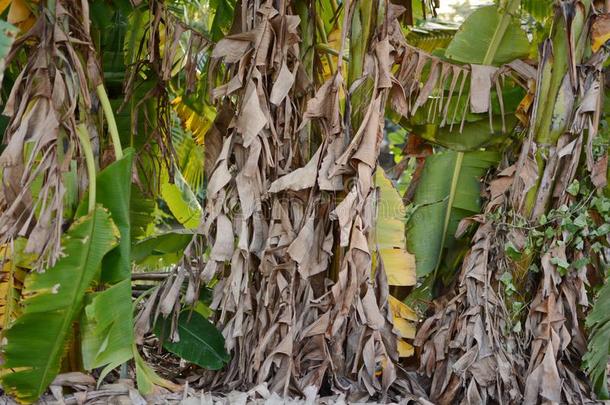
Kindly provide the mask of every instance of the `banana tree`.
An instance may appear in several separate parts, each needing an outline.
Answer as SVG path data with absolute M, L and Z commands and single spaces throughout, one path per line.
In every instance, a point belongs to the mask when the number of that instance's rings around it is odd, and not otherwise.
M 575 1 L 555 4 L 549 37 L 541 47 L 533 96 L 523 100 L 532 106 L 527 121 L 527 133 L 516 159 L 508 154 L 502 169 L 488 185 L 488 199 L 482 216 L 476 216 L 464 223 L 462 229 L 475 222 L 478 226 L 454 289 L 439 299 L 447 304 L 425 322 L 415 342 L 421 349 L 421 371 L 432 377 L 431 398 L 441 402 L 454 401 L 458 398 L 485 402 L 493 400 L 533 403 L 540 401 L 572 402 L 593 395 L 589 382 L 580 376 L 578 369 L 586 349 L 586 339 L 577 312 L 587 305 L 589 279 L 586 272 L 606 263 L 604 257 L 599 255 L 600 244 L 607 244 L 605 237 L 589 231 L 605 213 L 601 191 L 606 184 L 607 169 L 606 150 L 594 153 L 592 147 L 597 133 L 601 111 L 602 65 L 607 53 L 598 46 L 591 47 L 591 33 L 586 22 L 593 19 L 591 2 Z M 605 374 L 607 348 L 598 347 L 604 321 L 597 310 L 590 315 L 594 333 L 589 345 L 594 351 L 585 357 L 585 365 L 594 378 L 597 394 L 607 396 Z
M 269 390 L 285 396 L 342 391 L 351 400 L 417 395 L 440 403 L 570 401 L 607 395 L 605 369 L 608 353 L 607 286 L 601 288 L 593 310 L 588 313 L 589 284 L 603 285 L 610 205 L 607 196 L 607 145 L 602 110 L 608 20 L 591 1 L 504 1 L 477 9 L 458 29 L 422 24 L 434 2 L 406 1 L 406 7 L 375 0 L 266 2 L 221 0 L 93 0 L 88 2 L 0 0 L 0 12 L 15 26 L 0 24 L 0 73 L 5 72 L 3 91 L 7 121 L 0 153 L 0 312 L 3 366 L 0 373 L 3 388 L 23 403 L 37 400 L 60 371 L 95 370 L 100 382 L 133 377 L 141 393 L 153 393 L 157 386 L 179 391 L 174 381 L 160 377 L 146 361 L 157 352 L 189 363 L 199 388 L 216 391 L 249 390 L 265 382 Z M 412 156 L 403 199 L 379 161 L 389 128 L 402 129 L 405 152 Z M 402 301 L 405 297 L 424 311 L 416 312 Z M 578 370 L 582 358 L 591 383 Z M 419 362 L 419 374 L 406 371 Z M 534 49 L 543 38 L 537 62 Z

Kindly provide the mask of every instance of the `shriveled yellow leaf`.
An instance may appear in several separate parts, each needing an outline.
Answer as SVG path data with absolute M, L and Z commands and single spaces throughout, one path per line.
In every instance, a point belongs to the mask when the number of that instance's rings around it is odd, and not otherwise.
M 535 83 L 531 83 L 531 87 L 528 92 L 523 99 L 522 99 L 515 112 L 515 114 L 521 123 L 525 126 L 529 126 L 529 116 L 530 118 L 529 110 L 532 104 L 534 99 L 535 89 Z
M 414 352 L 414 347 L 410 344 L 399 339 L 398 344 L 398 352 L 400 357 L 408 357 L 413 356 Z
M 606 14 L 599 14 L 595 19 L 592 25 L 591 31 L 592 49 L 596 53 L 610 38 L 610 15 Z
M 378 167 L 376 173 L 376 182 L 380 193 L 376 229 L 376 240 L 388 280 L 389 285 L 396 286 L 410 286 L 416 284 L 416 268 L 415 257 L 406 251 L 405 222 L 405 208 L 401 198 L 390 180 L 386 176 L 382 168 Z

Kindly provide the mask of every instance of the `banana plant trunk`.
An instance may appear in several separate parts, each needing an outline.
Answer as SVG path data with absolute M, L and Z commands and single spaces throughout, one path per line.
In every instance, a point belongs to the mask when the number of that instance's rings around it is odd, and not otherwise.
M 267 2 L 243 1 L 232 34 L 219 41 L 211 56 L 223 62 L 229 73 L 228 80 L 213 90 L 222 116 L 234 117 L 229 121 L 215 123 L 222 130 L 206 135 L 218 138 L 205 140 L 222 146 L 211 159 L 214 163 L 207 187 L 205 214 L 201 225 L 207 249 L 199 268 L 203 283 L 217 278 L 212 306 L 217 312 L 217 321 L 232 357 L 224 371 L 207 374 L 207 382 L 212 389 L 249 389 L 266 381 L 270 390 L 284 395 L 323 390 L 338 390 L 358 397 L 380 393 L 386 396 L 397 377 L 397 340 L 388 303 L 388 287 L 381 261 L 377 259 L 374 241 L 376 190 L 373 178 L 383 132 L 385 103 L 389 89 L 392 45 L 387 22 L 396 20 L 396 13 L 389 15 L 384 2 L 361 0 L 344 2 L 341 14 L 341 47 L 332 59 L 316 46 L 314 2 L 281 3 L 276 7 Z M 316 57 L 333 62 L 330 76 L 321 83 L 311 65 Z M 349 32 L 351 36 L 349 68 L 346 64 Z M 313 60 L 307 53 L 316 48 Z

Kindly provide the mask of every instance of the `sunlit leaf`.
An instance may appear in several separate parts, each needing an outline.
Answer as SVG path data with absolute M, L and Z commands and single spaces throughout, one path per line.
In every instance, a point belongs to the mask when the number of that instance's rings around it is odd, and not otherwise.
M 386 176 L 382 168 L 378 166 L 376 174 L 376 183 L 379 188 L 379 202 L 376 227 L 376 237 L 379 250 L 388 280 L 389 285 L 398 286 L 409 286 L 416 284 L 415 269 L 415 257 L 406 251 L 405 224 L 405 208 L 401 198 L 390 180 Z
M 179 173 L 175 174 L 176 183 L 173 184 L 169 182 L 162 184 L 161 191 L 162 198 L 166 202 L 175 218 L 187 229 L 193 229 L 199 226 L 202 210 L 196 197 L 192 191 L 184 181 L 180 181 Z

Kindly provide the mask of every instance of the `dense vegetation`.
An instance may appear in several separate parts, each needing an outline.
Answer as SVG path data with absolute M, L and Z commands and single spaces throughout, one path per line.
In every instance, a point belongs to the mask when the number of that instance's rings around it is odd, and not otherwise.
M 610 23 L 604 2 L 588 0 L 504 0 L 476 9 L 460 26 L 434 19 L 437 1 L 303 0 L 261 2 L 249 0 L 3 0 L 0 9 L 0 75 L 3 110 L 0 158 L 0 314 L 2 390 L 23 403 L 36 402 L 61 373 L 84 370 L 100 382 L 132 377 L 142 395 L 183 389 L 184 382 L 211 392 L 246 391 L 262 383 L 281 396 L 345 393 L 350 400 L 409 398 L 445 403 L 578 403 L 609 397 L 607 375 L 610 329 L 610 290 L 607 279 L 610 226 L 609 145 L 605 70 Z

